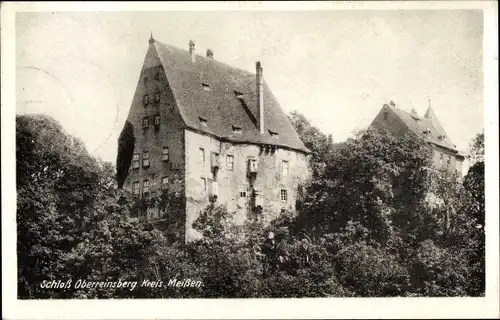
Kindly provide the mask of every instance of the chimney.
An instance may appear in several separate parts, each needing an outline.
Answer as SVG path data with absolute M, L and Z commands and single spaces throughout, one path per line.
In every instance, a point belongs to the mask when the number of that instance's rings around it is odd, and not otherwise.
M 262 69 L 260 61 L 256 61 L 256 86 L 257 102 L 257 106 L 259 110 L 259 129 L 261 134 L 265 133 L 264 132 L 264 99 L 263 92 L 264 94 L 263 78 L 262 80 L 263 74 L 263 69 Z
M 189 52 L 191 56 L 192 61 L 194 64 L 195 60 L 195 45 L 194 41 L 190 40 L 189 43 Z
M 207 50 L 206 54 L 207 58 L 212 59 L 214 58 L 214 54 L 212 50 L 211 49 L 207 49 Z

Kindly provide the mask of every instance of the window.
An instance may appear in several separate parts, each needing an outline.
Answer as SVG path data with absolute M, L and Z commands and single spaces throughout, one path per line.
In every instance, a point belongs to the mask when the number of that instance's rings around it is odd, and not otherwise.
M 169 161 L 169 148 L 167 147 L 163 147 L 162 152 L 162 161 Z
M 242 133 L 242 129 L 241 127 L 232 125 L 232 129 L 234 133 L 242 134 L 240 133 Z
M 163 177 L 161 182 L 161 186 L 162 190 L 164 190 L 168 188 L 168 185 L 169 181 L 168 177 Z
M 144 117 L 142 123 L 142 127 L 144 128 L 148 128 L 149 124 L 149 119 L 148 117 Z
M 240 92 L 235 90 L 234 92 L 236 96 L 236 98 L 241 99 L 243 99 L 243 94 Z
M 228 171 L 233 171 L 234 169 L 234 156 L 232 155 L 227 155 L 226 158 L 226 167 Z
M 201 179 L 203 191 L 207 191 L 207 183 L 206 178 L 204 178 L 202 177 Z
M 155 76 L 155 80 L 160 80 L 160 72 L 156 72 Z
M 248 195 L 248 189 L 247 185 L 241 185 L 239 188 L 239 196 L 242 198 L 246 198 Z
M 143 97 L 143 102 L 144 106 L 147 106 L 149 102 L 149 98 L 148 94 L 145 94 Z
M 199 149 L 200 155 L 200 160 L 202 164 L 202 166 L 205 166 L 205 152 L 203 148 L 201 148 Z
M 281 202 L 287 202 L 287 190 L 285 189 L 281 189 L 280 194 L 280 198 Z
M 440 160 L 439 161 L 440 166 L 444 165 L 443 164 L 444 155 L 442 153 L 438 153 L 439 155 Z
M 218 196 L 218 185 L 217 181 L 212 181 L 211 186 L 211 190 L 210 195 L 213 196 Z
M 154 98 L 156 103 L 159 103 L 160 101 L 160 94 L 159 92 L 155 92 Z
M 138 195 L 139 193 L 139 182 L 134 182 L 133 184 L 132 191 L 133 195 Z
M 148 180 L 144 180 L 143 183 L 143 194 L 148 194 L 149 192 L 149 182 Z
M 206 83 L 202 83 L 203 89 L 205 91 L 210 91 L 210 85 Z
M 447 158 L 447 165 L 450 166 L 451 164 L 451 156 L 448 155 Z
M 257 159 L 254 158 L 250 158 L 248 161 L 248 168 L 249 172 L 256 173 L 257 173 L 258 165 Z
M 160 115 L 155 115 L 154 118 L 154 124 L 155 126 L 159 126 L 160 124 Z
M 212 168 L 216 167 L 218 168 L 220 167 L 219 158 L 219 154 L 215 152 L 211 152 L 211 166 Z
M 384 112 L 384 120 L 387 121 L 388 119 L 388 112 Z
M 144 151 L 146 152 L 143 152 L 143 159 L 142 161 L 143 167 L 148 167 L 150 166 L 149 155 L 148 151 Z
M 207 126 L 207 120 L 205 118 L 199 117 L 199 119 L 200 123 L 204 126 Z
M 289 171 L 289 165 L 288 161 L 284 160 L 282 162 L 282 174 L 285 176 L 287 176 Z
M 133 155 L 132 162 L 132 168 L 134 169 L 138 169 L 140 166 L 140 162 L 139 164 L 140 157 L 139 153 L 137 153 Z

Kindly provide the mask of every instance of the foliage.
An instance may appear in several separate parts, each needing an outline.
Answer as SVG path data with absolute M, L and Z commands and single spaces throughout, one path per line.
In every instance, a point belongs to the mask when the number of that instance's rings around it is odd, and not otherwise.
M 116 164 L 117 162 L 117 167 L 116 178 L 119 188 L 121 188 L 127 176 L 132 160 L 135 141 L 133 125 L 127 121 L 124 126 L 123 130 L 120 134 L 118 142 L 118 150 Z
M 477 160 L 463 179 L 445 170 L 437 171 L 431 169 L 429 144 L 417 136 L 392 137 L 388 132 L 367 130 L 337 146 L 302 116 L 294 112 L 291 118 L 307 147 L 312 150 L 313 177 L 299 212 L 283 212 L 277 219 L 267 223 L 265 210 L 259 215 L 249 215 L 243 224 L 237 223 L 232 212 L 212 198 L 208 206 L 202 210 L 192 226 L 202 234 L 201 239 L 185 244 L 174 239 L 183 239 L 185 198 L 177 191 L 165 191 L 157 197 L 135 200 L 116 185 L 113 165 L 98 161 L 89 155 L 80 141 L 66 134 L 57 122 L 44 116 L 19 116 L 16 123 L 17 151 L 18 292 L 20 298 L 160 298 L 327 297 L 446 296 L 484 295 L 484 164 L 482 160 L 481 135 L 476 138 L 472 152 Z M 39 288 L 43 280 L 71 279 L 103 280 L 157 281 L 161 286 L 139 286 L 134 290 L 113 288 L 69 290 Z M 144 221 L 144 208 L 156 205 L 169 214 L 160 231 Z M 202 287 L 177 287 L 169 282 L 184 279 L 202 282 Z
M 306 117 L 295 110 L 294 112 L 290 113 L 288 117 L 298 134 L 301 140 L 311 153 L 311 168 L 313 177 L 317 177 L 325 167 L 329 160 L 330 155 L 337 146 L 333 143 L 332 135 L 327 135 L 323 133 L 316 127 L 314 127 Z
M 41 116 L 17 116 L 16 121 L 17 155 L 17 231 L 18 275 L 19 279 L 18 294 L 20 298 L 58 298 L 74 296 L 85 297 L 93 297 L 92 291 L 84 293 L 57 289 L 43 289 L 39 286 L 44 280 L 79 279 L 113 279 L 131 276 L 130 269 L 129 274 L 122 272 L 132 266 L 138 267 L 142 252 L 148 245 L 148 235 L 137 222 L 128 218 L 128 213 L 130 208 L 129 197 L 118 190 L 114 178 L 114 169 L 110 164 L 97 161 L 89 155 L 79 140 L 66 134 L 58 123 L 49 117 Z

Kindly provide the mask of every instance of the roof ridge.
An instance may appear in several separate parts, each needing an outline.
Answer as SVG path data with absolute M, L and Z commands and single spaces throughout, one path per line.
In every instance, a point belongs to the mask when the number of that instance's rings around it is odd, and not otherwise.
M 249 74 L 250 75 L 256 75 L 256 73 L 237 67 L 213 58 L 209 58 L 204 55 L 198 54 L 195 50 L 195 55 L 198 57 L 205 59 L 206 61 L 210 61 L 230 68 L 234 70 L 244 72 Z M 156 40 L 154 41 L 168 48 L 169 47 L 173 48 L 173 49 L 185 52 L 187 54 L 189 54 L 189 50 L 184 49 L 174 45 L 169 44 Z

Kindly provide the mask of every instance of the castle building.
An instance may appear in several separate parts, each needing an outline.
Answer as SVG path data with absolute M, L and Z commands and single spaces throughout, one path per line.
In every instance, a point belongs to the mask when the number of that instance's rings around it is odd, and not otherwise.
M 208 49 L 205 56 L 196 54 L 194 42 L 190 40 L 188 50 L 161 43 L 151 37 L 127 120 L 120 136 L 117 160 L 117 172 L 118 184 L 138 198 L 150 198 L 156 196 L 164 190 L 173 190 L 184 195 L 183 215 L 178 235 L 187 242 L 200 236 L 191 225 L 209 202 L 210 196 L 216 196 L 217 202 L 225 205 L 241 221 L 250 213 L 256 212 L 266 216 L 269 220 L 276 217 L 283 209 L 294 209 L 296 201 L 301 195 L 303 183 L 309 178 L 308 160 L 309 150 L 304 146 L 297 133 L 264 80 L 262 64 L 257 61 L 255 74 L 235 68 L 216 60 L 213 51 Z M 145 214 L 145 220 L 159 225 L 172 218 L 168 210 L 149 208 Z
M 423 136 L 430 144 L 433 148 L 433 168 L 438 170 L 444 168 L 462 175 L 462 163 L 465 158 L 451 141 L 435 114 L 430 104 L 424 116 L 420 117 L 414 109 L 409 112 L 403 110 L 396 107 L 395 103 L 391 101 L 390 104 L 384 104 L 382 108 L 371 124 L 372 128 L 385 129 L 395 136 L 400 136 L 410 132 Z

